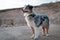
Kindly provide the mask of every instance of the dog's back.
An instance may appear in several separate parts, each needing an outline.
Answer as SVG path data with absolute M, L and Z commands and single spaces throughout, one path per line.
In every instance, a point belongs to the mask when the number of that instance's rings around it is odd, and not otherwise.
M 48 16 L 47 16 L 44 14 L 32 14 L 28 16 L 32 16 L 33 19 L 34 17 L 34 21 L 37 27 L 38 27 L 43 24 L 45 24 L 49 25 L 49 20 Z

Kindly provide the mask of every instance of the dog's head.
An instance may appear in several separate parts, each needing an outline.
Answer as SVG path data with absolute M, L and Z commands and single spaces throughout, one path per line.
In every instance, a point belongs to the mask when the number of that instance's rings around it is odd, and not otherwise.
M 22 9 L 23 13 L 32 13 L 33 6 L 31 5 L 27 5 Z

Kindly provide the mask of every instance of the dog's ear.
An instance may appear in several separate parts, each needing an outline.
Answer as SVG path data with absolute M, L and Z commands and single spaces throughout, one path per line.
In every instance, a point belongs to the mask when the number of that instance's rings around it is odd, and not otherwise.
M 26 5 L 25 9 L 26 8 L 32 10 L 33 8 L 33 6 L 31 5 Z

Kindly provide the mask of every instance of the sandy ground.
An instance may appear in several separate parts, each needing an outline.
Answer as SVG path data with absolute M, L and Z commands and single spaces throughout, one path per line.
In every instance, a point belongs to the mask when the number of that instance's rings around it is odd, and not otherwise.
M 0 27 L 0 40 L 34 40 L 29 37 L 32 35 L 32 34 L 30 29 L 26 26 L 18 26 L 14 27 L 15 26 L 11 27 Z M 51 24 L 50 27 L 49 32 L 49 36 L 48 37 L 44 36 L 42 36 L 42 31 L 40 26 L 40 35 L 39 40 L 60 40 L 60 25 Z

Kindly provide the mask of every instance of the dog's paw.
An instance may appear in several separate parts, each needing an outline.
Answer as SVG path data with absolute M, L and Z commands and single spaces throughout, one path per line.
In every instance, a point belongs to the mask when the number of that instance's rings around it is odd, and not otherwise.
M 33 39 L 36 40 L 38 40 L 38 38 Z
M 46 36 L 46 34 L 42 33 L 43 36 Z
M 34 34 L 30 37 L 33 39 L 34 38 Z
M 34 37 L 34 40 L 38 40 L 38 37 Z
M 47 38 L 49 35 L 50 34 L 46 34 Z

